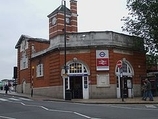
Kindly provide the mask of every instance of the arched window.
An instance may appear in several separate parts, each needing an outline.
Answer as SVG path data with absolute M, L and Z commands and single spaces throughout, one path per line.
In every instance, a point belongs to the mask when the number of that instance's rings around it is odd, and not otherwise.
M 116 67 L 115 74 L 118 75 L 120 75 L 120 73 L 124 73 L 122 74 L 126 76 L 130 76 L 134 75 L 134 72 L 132 67 L 128 61 L 124 61 L 121 68 L 117 67 L 117 64 Z
M 84 65 L 79 62 L 71 62 L 73 63 L 69 64 L 68 68 L 69 66 L 68 71 L 68 73 L 73 74 L 82 74 L 80 73 L 85 74 L 89 73 L 88 72 L 87 69 Z

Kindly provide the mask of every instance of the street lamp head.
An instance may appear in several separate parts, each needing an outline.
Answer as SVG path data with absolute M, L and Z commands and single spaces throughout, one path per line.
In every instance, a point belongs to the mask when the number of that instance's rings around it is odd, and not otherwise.
M 34 69 L 34 66 L 32 66 L 32 69 Z
M 61 0 L 61 5 L 63 5 L 63 2 L 66 2 L 66 0 Z

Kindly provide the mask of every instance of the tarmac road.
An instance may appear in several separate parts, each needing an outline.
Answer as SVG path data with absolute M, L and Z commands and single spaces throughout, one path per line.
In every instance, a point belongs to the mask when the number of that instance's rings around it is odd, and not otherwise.
M 125 103 L 115 104 L 91 103 L 91 104 L 71 101 L 57 100 L 54 101 L 50 99 L 45 97 L 46 98 L 35 96 L 34 98 L 30 98 L 20 95 L 13 95 L 13 93 L 11 94 L 6 95 L 4 94 L 0 94 L 0 118 L 3 119 L 55 119 L 157 119 L 158 108 L 158 104 L 129 104 Z

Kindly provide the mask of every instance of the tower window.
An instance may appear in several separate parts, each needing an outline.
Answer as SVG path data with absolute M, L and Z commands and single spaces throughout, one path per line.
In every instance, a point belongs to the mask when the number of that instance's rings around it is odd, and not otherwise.
M 42 77 L 43 75 L 43 64 L 38 64 L 36 69 L 37 77 Z

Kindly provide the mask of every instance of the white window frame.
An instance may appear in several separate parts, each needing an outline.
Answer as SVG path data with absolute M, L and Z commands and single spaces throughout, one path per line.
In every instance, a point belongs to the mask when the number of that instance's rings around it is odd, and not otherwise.
M 36 67 L 36 77 L 42 77 L 43 75 L 43 64 L 38 64 Z
M 87 74 L 88 72 L 87 68 L 81 63 L 79 62 L 74 62 L 70 64 L 69 64 L 68 68 L 69 66 L 68 73 L 71 74 Z
M 27 48 L 28 50 L 28 41 L 27 40 L 23 40 L 21 43 L 20 48 L 20 52 L 25 51 Z
M 28 67 L 28 58 L 25 54 L 25 56 L 21 58 L 20 63 L 20 70 L 27 69 Z

